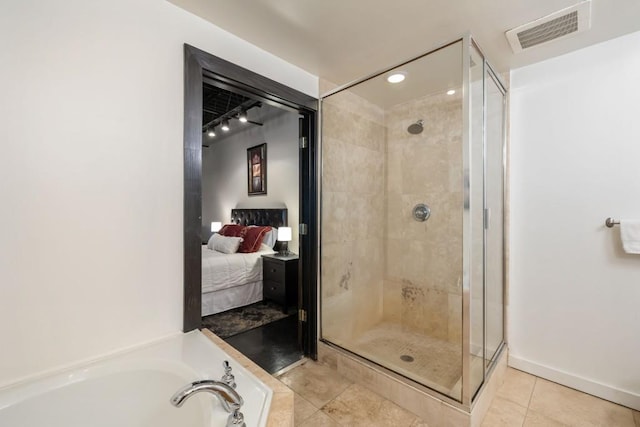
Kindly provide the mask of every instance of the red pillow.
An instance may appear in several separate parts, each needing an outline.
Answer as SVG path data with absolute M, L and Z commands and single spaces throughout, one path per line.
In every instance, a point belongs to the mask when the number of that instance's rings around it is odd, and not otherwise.
M 253 227 L 245 227 L 240 236 L 243 240 L 240 245 L 238 252 L 243 253 L 252 253 L 258 251 L 266 234 L 271 230 L 271 226 L 257 226 Z
M 223 236 L 232 237 L 241 237 L 242 232 L 246 227 L 242 225 L 236 224 L 225 224 L 219 231 L 218 233 Z

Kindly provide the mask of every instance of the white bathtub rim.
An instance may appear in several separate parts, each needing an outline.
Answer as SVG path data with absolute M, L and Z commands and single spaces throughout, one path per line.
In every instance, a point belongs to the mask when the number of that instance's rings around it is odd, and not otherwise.
M 63 364 L 20 377 L 0 384 L 0 393 L 4 392 L 5 390 L 20 386 L 27 383 L 38 381 L 42 379 L 77 369 L 96 363 L 118 357 L 145 347 L 153 345 L 174 338 L 183 334 L 183 332 L 174 332 L 149 340 L 143 341 L 95 356 L 74 361 L 69 363 Z
M 98 358 L 68 366 L 55 372 L 41 373 L 4 387 L 0 388 L 0 410 L 72 384 L 108 375 L 112 373 L 130 370 L 156 370 L 174 373 L 183 378 L 186 384 L 191 381 L 201 379 L 220 379 L 217 375 L 222 373 L 222 366 L 212 366 L 207 359 L 206 366 L 200 363 L 196 354 L 195 364 L 200 366 L 196 368 L 185 365 L 185 360 L 166 359 L 156 354 L 145 357 L 144 352 L 155 353 L 158 349 L 171 353 L 178 349 L 170 347 L 172 340 L 183 342 L 189 341 L 198 348 L 204 346 L 231 362 L 238 380 L 244 377 L 252 383 L 245 385 L 251 388 L 254 393 L 262 393 L 264 399 L 257 412 L 252 412 L 251 417 L 257 416 L 258 427 L 265 427 L 272 400 L 273 391 L 250 371 L 230 356 L 197 329 L 187 333 L 177 333 Z M 255 406 L 245 400 L 245 409 Z M 204 371 L 216 371 L 216 375 Z M 193 357 L 194 353 L 186 356 Z
M 78 383 L 111 375 L 117 373 L 135 371 L 157 371 L 173 373 L 184 379 L 186 385 L 197 373 L 196 370 L 185 367 L 182 363 L 174 361 L 151 359 L 143 360 L 117 361 L 99 361 L 100 365 L 80 367 L 62 372 L 30 382 L 20 384 L 14 387 L 10 387 L 0 390 L 0 411 L 9 407 L 50 392 Z

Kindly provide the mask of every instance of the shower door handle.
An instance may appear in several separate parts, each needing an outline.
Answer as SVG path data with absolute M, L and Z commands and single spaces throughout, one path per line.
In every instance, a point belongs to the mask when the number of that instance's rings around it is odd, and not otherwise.
M 484 228 L 488 230 L 490 225 L 491 208 L 485 208 L 484 211 Z

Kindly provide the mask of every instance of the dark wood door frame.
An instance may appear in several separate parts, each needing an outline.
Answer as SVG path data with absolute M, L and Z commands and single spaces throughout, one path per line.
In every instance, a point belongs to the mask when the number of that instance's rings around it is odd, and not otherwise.
M 301 152 L 300 185 L 300 222 L 307 225 L 308 234 L 300 236 L 300 279 L 304 284 L 301 299 L 302 307 L 307 313 L 307 320 L 303 325 L 303 341 L 305 354 L 315 359 L 317 355 L 317 270 L 317 216 L 316 201 L 318 180 L 316 175 L 317 155 L 317 118 L 318 100 L 310 96 L 189 45 L 185 44 L 184 49 L 184 199 L 184 299 L 183 332 L 201 328 L 201 235 L 202 187 L 201 183 L 202 163 L 202 90 L 204 81 L 215 81 L 216 85 L 255 97 L 266 103 L 298 112 L 302 116 L 301 135 L 307 137 L 307 145 Z

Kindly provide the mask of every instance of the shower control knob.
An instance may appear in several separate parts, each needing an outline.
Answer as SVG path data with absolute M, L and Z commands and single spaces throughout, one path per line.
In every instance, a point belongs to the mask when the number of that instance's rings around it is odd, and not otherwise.
M 430 216 L 431 215 L 431 211 L 429 207 L 425 204 L 418 204 L 414 206 L 413 211 L 413 217 L 416 221 L 423 222 L 427 220 Z
M 235 389 L 236 387 L 235 378 L 233 374 L 231 373 L 232 369 L 228 361 L 225 360 L 223 363 L 224 370 L 225 372 L 221 380 L 225 383 L 231 387 Z

